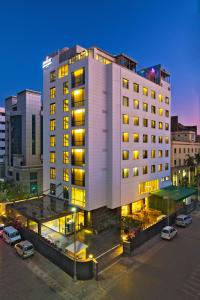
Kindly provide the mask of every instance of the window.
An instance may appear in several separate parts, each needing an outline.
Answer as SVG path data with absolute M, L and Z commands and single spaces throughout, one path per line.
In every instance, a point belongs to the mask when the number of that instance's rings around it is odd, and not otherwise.
M 148 96 L 148 88 L 144 87 L 143 88 L 143 95 Z
M 159 164 L 158 167 L 158 172 L 162 172 L 163 166 L 162 168 L 162 164 Z
M 111 61 L 104 57 L 98 54 L 96 56 L 96 60 L 103 64 L 110 64 L 111 62 Z
M 129 142 L 129 133 L 127 132 L 123 132 L 122 137 L 122 141 L 125 142 Z
M 167 123 L 165 123 L 165 130 L 169 130 L 169 124 Z
M 159 111 L 159 116 L 163 116 L 163 109 L 161 108 L 159 108 L 158 113 Z
M 133 160 L 135 160 L 139 159 L 139 151 L 138 150 L 134 150 L 133 153 Z
M 174 164 L 176 167 L 176 160 L 174 160 Z
M 160 135 L 158 139 L 159 143 L 163 143 L 163 137 L 161 136 Z
M 163 102 L 163 95 L 161 94 L 158 95 L 158 100 L 161 102 Z
M 129 169 L 127 168 L 123 168 L 122 171 L 122 178 L 128 178 L 129 176 Z
M 169 117 L 169 110 L 165 110 L 165 117 Z
M 129 105 L 129 98 L 125 96 L 123 96 L 122 102 L 123 106 L 124 106 L 128 107 Z
M 148 135 L 144 134 L 143 135 L 143 143 L 148 143 Z
M 56 88 L 55 87 L 51 87 L 50 90 L 50 99 L 54 99 L 56 96 Z
M 72 176 L 71 180 L 73 185 L 84 186 L 85 186 L 85 170 L 81 169 L 72 169 L 71 176 Z
M 65 199 L 69 199 L 69 187 L 67 186 L 63 186 L 63 198 Z
M 51 163 L 55 163 L 56 161 L 56 153 L 53 151 L 50 152 L 49 161 Z
M 68 134 L 64 134 L 63 137 L 63 146 L 65 147 L 69 146 L 69 135 Z
M 165 150 L 165 157 L 169 157 L 169 150 Z
M 50 170 L 50 179 L 56 179 L 56 169 L 51 167 Z
M 79 88 L 81 89 L 77 89 L 71 92 L 71 106 L 74 107 L 80 107 L 84 106 L 85 102 L 85 89 L 83 88 Z
M 134 109 L 139 109 L 139 100 L 135 99 L 133 101 L 133 105 Z
M 69 152 L 65 151 L 63 153 L 63 164 L 68 164 L 69 162 Z
M 176 148 L 174 148 L 174 153 L 176 153 Z
M 123 150 L 122 153 L 122 160 L 128 160 L 129 158 L 129 151 L 127 150 Z
M 151 112 L 152 114 L 156 114 L 156 106 L 152 105 L 151 108 Z
M 56 120 L 55 119 L 51 119 L 50 122 L 50 131 L 54 131 L 56 127 Z
M 147 159 L 148 157 L 148 151 L 147 150 L 143 150 L 143 159 Z
M 71 116 L 71 122 L 72 126 L 84 126 L 85 124 L 85 109 L 79 109 L 72 111 Z
M 64 168 L 63 171 L 63 180 L 66 182 L 70 181 L 69 180 L 69 169 Z
M 51 135 L 50 138 L 50 147 L 55 147 L 56 142 L 56 138 L 55 135 Z
M 85 190 L 84 190 L 77 188 L 72 187 L 72 203 L 79 206 L 84 207 L 85 207 L 86 203 L 86 201 Z
M 67 64 L 60 66 L 58 69 L 58 78 L 62 78 L 68 75 L 68 65 Z
M 71 154 L 71 164 L 73 165 L 80 166 L 84 166 L 85 164 L 85 150 L 83 149 L 72 149 Z
M 56 70 L 54 70 L 50 72 L 50 82 L 54 82 L 56 79 Z
M 69 119 L 66 115 L 64 118 L 63 116 L 63 129 L 68 129 L 69 125 Z
M 163 129 L 163 122 L 159 122 L 159 129 Z
M 144 166 L 143 167 L 143 175 L 147 174 L 148 172 L 148 166 L 146 165 Z
M 79 86 L 85 84 L 85 70 L 86 69 L 82 68 L 80 69 L 79 69 L 71 73 L 71 87 L 74 88 Z
M 30 175 L 30 180 L 37 180 L 37 172 L 31 172 Z
M 139 176 L 139 168 L 138 167 L 134 167 L 133 170 L 133 176 Z
M 155 135 L 151 135 L 151 143 L 156 143 L 156 136 Z
M 179 148 L 179 153 L 181 153 L 181 148 Z
M 129 80 L 124 78 L 122 80 L 122 84 L 123 88 L 129 89 Z
M 133 118 L 133 123 L 135 126 L 139 126 L 139 117 L 135 116 Z
M 156 92 L 153 90 L 151 90 L 151 98 L 156 99 Z
M 75 129 L 77 130 L 72 130 L 71 134 L 72 138 L 72 146 L 84 146 L 85 144 L 85 129 Z
M 156 166 L 155 165 L 151 165 L 151 173 L 155 173 L 156 169 Z
M 139 184 L 139 193 L 140 195 L 146 193 L 147 193 L 158 190 L 159 188 L 159 180 L 158 179 L 154 180 L 145 182 Z
M 167 162 L 165 165 L 165 170 L 169 170 L 169 164 Z
M 163 151 L 162 150 L 158 150 L 158 156 L 159 158 L 163 157 Z
M 134 135 L 133 133 L 133 140 L 135 143 L 139 143 L 139 134 L 135 133 Z
M 151 150 L 151 158 L 155 158 L 156 156 L 156 150 Z
M 169 137 L 167 135 L 165 138 L 165 143 L 168 144 L 169 142 Z
M 148 104 L 144 102 L 143 105 L 143 111 L 148 112 Z
M 56 110 L 56 104 L 55 103 L 51 103 L 50 106 L 50 115 L 54 115 Z
M 68 112 L 69 110 L 69 106 L 68 99 L 64 99 L 63 102 L 63 112 Z
M 134 92 L 139 93 L 139 84 L 135 83 L 133 83 L 133 88 Z
M 169 97 L 165 97 L 165 103 L 168 104 L 169 104 Z
M 143 125 L 144 127 L 148 127 L 148 119 L 144 118 L 143 119 Z
M 69 93 L 68 81 L 64 81 L 66 82 L 63 82 L 63 95 L 65 95 Z
M 156 127 L 156 121 L 155 120 L 151 120 L 151 128 L 155 129 Z
M 16 176 L 16 181 L 19 181 L 20 179 L 20 175 L 17 171 Z
M 123 114 L 122 116 L 122 120 L 123 124 L 129 124 L 129 116 L 127 114 Z

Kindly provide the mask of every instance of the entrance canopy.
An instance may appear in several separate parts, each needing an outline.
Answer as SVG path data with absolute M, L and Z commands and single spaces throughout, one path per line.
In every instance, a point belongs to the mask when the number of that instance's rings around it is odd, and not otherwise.
M 151 192 L 151 195 L 157 196 L 157 197 L 170 199 L 176 201 L 180 201 L 193 195 L 197 193 L 197 190 L 194 188 L 171 186 L 164 188 L 154 192 Z
M 66 250 L 74 254 L 74 252 L 77 254 L 87 249 L 88 247 L 89 246 L 85 244 L 80 242 L 81 241 L 76 241 L 75 244 L 73 243 L 66 247 L 65 250 Z

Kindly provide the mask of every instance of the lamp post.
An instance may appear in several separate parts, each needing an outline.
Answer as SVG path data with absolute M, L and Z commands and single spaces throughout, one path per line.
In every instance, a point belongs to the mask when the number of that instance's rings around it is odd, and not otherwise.
M 76 266 L 77 268 L 76 263 L 76 211 L 77 211 L 75 207 L 74 208 L 73 206 L 72 211 L 74 214 L 74 271 L 73 278 L 75 282 L 77 279 L 77 270 Z

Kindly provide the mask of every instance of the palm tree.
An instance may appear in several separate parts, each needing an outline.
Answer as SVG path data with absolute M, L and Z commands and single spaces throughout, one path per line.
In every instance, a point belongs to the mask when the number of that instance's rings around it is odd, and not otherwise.
M 191 184 L 191 179 L 193 176 L 192 177 L 195 167 L 195 161 L 194 156 L 190 156 L 188 153 L 186 161 L 186 165 L 189 169 L 189 184 Z

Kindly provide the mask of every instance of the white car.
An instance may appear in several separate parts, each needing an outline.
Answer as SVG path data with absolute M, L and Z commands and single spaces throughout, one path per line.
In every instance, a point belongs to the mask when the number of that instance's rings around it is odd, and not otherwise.
M 24 258 L 26 258 L 32 256 L 34 253 L 34 249 L 33 244 L 26 240 L 20 242 L 15 245 L 15 249 L 18 255 Z
M 161 232 L 161 238 L 165 239 L 170 240 L 177 235 L 177 230 L 172 226 L 167 226 L 163 228 Z
M 4 241 L 9 244 L 12 245 L 20 241 L 21 241 L 21 236 L 18 230 L 15 228 L 11 226 L 7 226 L 9 227 L 4 227 L 2 236 Z
M 178 215 L 176 218 L 176 225 L 179 226 L 186 227 L 188 225 L 192 223 L 192 217 L 189 215 Z

